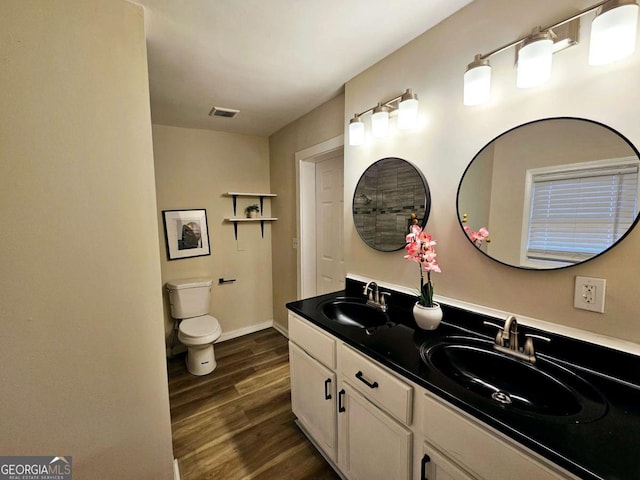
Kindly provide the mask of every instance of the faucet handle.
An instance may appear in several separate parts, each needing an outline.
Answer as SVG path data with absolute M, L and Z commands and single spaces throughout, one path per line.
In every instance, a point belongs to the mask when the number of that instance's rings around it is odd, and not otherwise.
M 391 296 L 390 292 L 381 291 L 379 295 L 380 295 L 380 304 L 382 305 L 386 305 L 385 297 L 387 296 Z
M 534 356 L 535 352 L 533 343 L 533 339 L 544 341 L 548 343 L 552 340 L 550 338 L 539 335 L 526 333 L 525 335 L 526 339 L 523 351 L 523 353 L 530 356 Z

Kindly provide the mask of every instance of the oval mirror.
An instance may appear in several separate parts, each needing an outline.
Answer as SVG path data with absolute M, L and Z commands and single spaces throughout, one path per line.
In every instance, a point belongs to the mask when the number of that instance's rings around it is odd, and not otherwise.
M 354 224 L 359 235 L 365 243 L 376 250 L 389 252 L 405 248 L 408 229 L 414 219 L 423 229 L 426 224 L 430 209 L 430 193 L 426 180 L 418 169 L 406 160 L 392 157 L 379 160 L 367 168 L 358 181 L 353 198 L 352 208 Z
M 569 267 L 589 260 L 611 248 L 625 236 L 638 221 L 638 166 L 640 162 L 638 150 L 622 135 L 606 125 L 586 119 L 563 117 L 534 121 L 514 128 L 498 136 L 478 152 L 465 171 L 458 188 L 457 207 L 459 222 L 467 238 L 487 256 L 506 265 L 528 269 L 555 269 Z

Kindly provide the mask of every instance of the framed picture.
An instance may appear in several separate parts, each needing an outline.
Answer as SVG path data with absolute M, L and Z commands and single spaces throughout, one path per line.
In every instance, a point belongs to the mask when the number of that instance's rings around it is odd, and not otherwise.
M 206 215 L 206 210 L 202 209 L 194 209 L 192 210 L 163 210 L 163 217 L 168 260 L 172 260 L 210 255 L 210 249 L 207 220 Z

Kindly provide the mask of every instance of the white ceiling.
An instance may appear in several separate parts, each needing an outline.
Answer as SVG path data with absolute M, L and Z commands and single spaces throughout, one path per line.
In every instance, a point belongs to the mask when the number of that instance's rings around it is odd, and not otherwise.
M 153 123 L 160 124 L 268 136 L 341 92 L 346 82 L 473 0 L 133 0 L 145 7 L 152 116 Z M 233 119 L 207 116 L 213 106 L 237 109 L 241 112 Z

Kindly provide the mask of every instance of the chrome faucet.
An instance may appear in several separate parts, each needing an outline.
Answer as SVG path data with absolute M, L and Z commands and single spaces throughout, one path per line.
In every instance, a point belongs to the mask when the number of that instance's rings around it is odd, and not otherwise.
M 496 336 L 494 347 L 495 350 L 532 363 L 536 363 L 536 359 L 533 342 L 533 338 L 544 341 L 550 342 L 549 338 L 533 334 L 525 334 L 526 339 L 524 348 L 519 347 L 518 325 L 516 317 L 511 315 L 505 320 L 504 327 L 490 322 L 483 322 L 484 324 L 498 328 L 498 332 Z
M 376 282 L 371 281 L 366 284 L 364 288 L 363 294 L 367 297 L 367 304 L 375 307 L 385 312 L 388 307 L 385 300 L 385 296 L 390 296 L 390 292 L 381 292 Z

